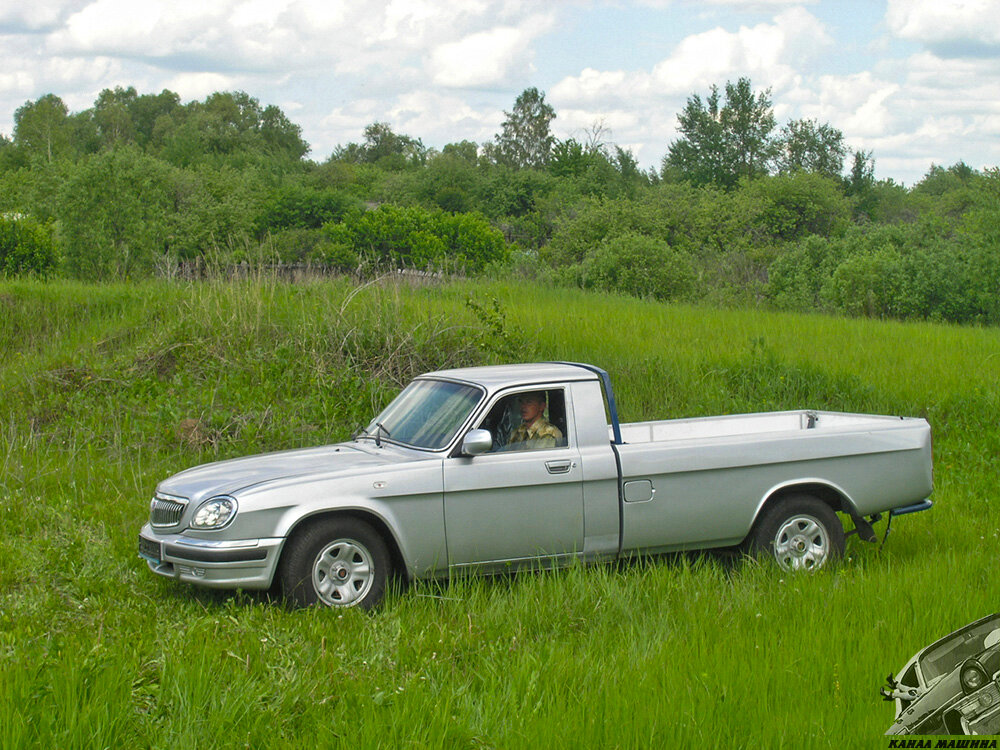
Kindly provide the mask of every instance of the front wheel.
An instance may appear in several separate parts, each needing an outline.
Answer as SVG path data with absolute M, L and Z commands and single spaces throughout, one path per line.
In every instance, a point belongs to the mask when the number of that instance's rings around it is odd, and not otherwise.
M 790 571 L 805 570 L 815 570 L 842 556 L 845 548 L 845 536 L 843 527 L 835 512 L 823 501 L 808 495 L 793 495 L 779 501 L 767 511 L 755 528 L 752 537 L 752 545 L 755 550 L 771 555 L 782 569 Z
M 280 575 L 282 590 L 287 599 L 297 606 L 357 607 L 361 609 L 371 609 L 378 605 L 385 593 L 390 563 L 390 556 L 384 540 L 370 525 L 357 519 L 344 517 L 320 520 L 311 524 L 291 539 L 281 564 Z

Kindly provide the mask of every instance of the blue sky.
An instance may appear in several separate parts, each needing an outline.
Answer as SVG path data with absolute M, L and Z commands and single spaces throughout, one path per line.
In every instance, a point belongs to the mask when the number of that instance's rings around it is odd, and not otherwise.
M 12 134 L 14 111 L 25 102 L 55 92 L 75 111 L 89 107 L 102 88 L 133 85 L 143 94 L 169 88 L 188 101 L 218 90 L 245 90 L 263 102 L 278 104 L 302 128 L 314 159 L 324 160 L 337 144 L 361 139 L 364 126 L 379 120 L 438 149 L 450 140 L 491 140 L 519 92 L 532 85 L 542 89 L 558 114 L 553 126 L 557 136 L 583 138 L 599 124 L 606 139 L 632 149 L 644 167 L 658 165 L 676 133 L 676 116 L 692 93 L 706 94 L 710 86 L 748 75 L 756 89 L 770 88 L 779 124 L 794 118 L 813 118 L 841 129 L 849 146 L 874 152 L 877 176 L 912 185 L 935 163 L 947 165 L 963 160 L 978 169 L 1000 165 L 1000 3 L 996 0 L 820 0 L 808 3 L 783 0 L 547 0 L 369 0 L 36 0 L 0 0 L 0 132 Z

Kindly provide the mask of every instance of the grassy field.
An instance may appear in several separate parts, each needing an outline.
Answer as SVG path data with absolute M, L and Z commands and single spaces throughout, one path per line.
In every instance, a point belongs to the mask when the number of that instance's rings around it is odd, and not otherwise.
M 310 745 L 368 747 L 651 747 L 673 741 L 685 746 L 882 747 L 893 710 L 876 695 L 883 678 L 929 641 L 1000 607 L 996 570 L 1000 512 L 993 501 L 1000 464 L 1000 331 L 690 308 L 527 286 L 468 282 L 418 288 L 321 282 L 294 285 L 257 278 L 241 283 L 98 285 L 5 282 L 0 291 L 0 747 L 249 747 Z M 786 576 L 766 565 L 687 557 L 412 586 L 374 613 L 290 610 L 256 596 L 212 594 L 156 578 L 136 555 L 137 536 L 157 481 L 190 465 L 236 455 L 343 440 L 417 371 L 457 365 L 540 359 L 584 360 L 606 367 L 615 380 L 624 421 L 788 408 L 814 408 L 927 416 L 935 430 L 934 510 L 897 520 L 884 550 L 849 539 L 847 560 L 814 576 Z

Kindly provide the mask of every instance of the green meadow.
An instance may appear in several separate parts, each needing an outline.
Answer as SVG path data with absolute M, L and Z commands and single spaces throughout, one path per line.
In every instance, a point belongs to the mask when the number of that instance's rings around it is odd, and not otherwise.
M 717 746 L 790 747 L 881 747 L 893 713 L 876 689 L 921 646 L 1000 607 L 1000 510 L 994 500 L 1000 468 L 1000 330 L 682 306 L 511 282 L 375 283 L 317 280 L 294 284 L 258 277 L 238 282 L 91 284 L 25 281 L 0 285 L 0 747 L 449 747 L 464 748 Z M 417 372 L 453 366 L 537 360 L 588 360 L 611 372 L 623 421 L 796 408 L 926 416 L 934 429 L 935 485 L 933 510 L 896 519 L 883 548 L 849 537 L 846 560 L 814 575 L 794 576 L 734 555 L 677 556 L 501 577 L 415 583 L 388 597 L 379 612 L 292 610 L 262 595 L 208 592 L 155 577 L 137 555 L 137 539 L 156 482 L 191 465 L 245 454 L 345 440 Z

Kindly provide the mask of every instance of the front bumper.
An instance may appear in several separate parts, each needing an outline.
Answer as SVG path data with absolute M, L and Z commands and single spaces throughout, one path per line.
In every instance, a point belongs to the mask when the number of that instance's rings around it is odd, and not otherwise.
M 277 564 L 284 538 L 218 541 L 190 538 L 180 534 L 158 534 L 147 523 L 139 534 L 139 556 L 145 560 L 152 571 L 163 576 L 205 587 L 221 589 L 266 589 L 270 587 Z

